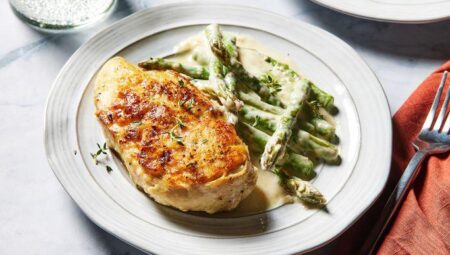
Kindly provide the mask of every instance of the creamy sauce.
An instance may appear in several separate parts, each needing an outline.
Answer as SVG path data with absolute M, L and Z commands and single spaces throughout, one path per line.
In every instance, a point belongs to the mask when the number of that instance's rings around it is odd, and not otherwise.
M 288 195 L 285 191 L 283 187 L 279 184 L 279 180 L 277 176 L 271 172 L 261 170 L 257 168 L 258 173 L 258 177 L 257 184 L 255 188 L 251 194 L 239 204 L 237 208 L 230 212 L 227 212 L 226 214 L 239 216 L 240 215 L 247 215 L 265 211 L 271 209 L 275 208 L 287 203 L 291 203 L 294 201 L 292 196 Z
M 271 172 L 259 170 L 259 158 L 252 157 L 253 164 L 258 173 L 258 179 L 257 184 L 253 192 L 245 199 L 241 202 L 237 208 L 230 212 L 220 213 L 220 215 L 233 216 L 240 216 L 254 214 L 278 207 L 284 204 L 293 202 L 294 198 L 286 193 L 282 186 L 279 184 L 279 180 L 277 176 Z M 268 63 L 264 61 L 265 56 L 270 56 L 292 66 L 291 62 L 266 48 L 251 37 L 238 35 L 237 38 L 237 44 L 239 48 L 239 54 L 240 60 L 246 70 L 256 76 L 260 76 L 268 71 L 272 68 Z M 174 52 L 183 52 L 183 54 L 178 54 L 167 59 L 192 66 L 200 66 L 200 63 L 205 62 L 209 59 L 211 53 L 207 42 L 202 33 L 201 34 L 191 37 L 180 43 L 175 47 Z M 293 88 L 290 86 L 285 86 L 279 95 L 283 97 L 288 97 Z M 200 81 L 197 86 L 202 86 L 202 81 Z

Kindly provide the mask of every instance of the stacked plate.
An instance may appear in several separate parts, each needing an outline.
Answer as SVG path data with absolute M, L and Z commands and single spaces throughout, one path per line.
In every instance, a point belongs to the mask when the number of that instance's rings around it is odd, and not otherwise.
M 398 23 L 425 23 L 434 22 L 450 18 L 450 0 L 338 0 L 311 0 L 319 4 L 338 11 L 351 15 L 363 18 L 379 21 L 384 21 Z

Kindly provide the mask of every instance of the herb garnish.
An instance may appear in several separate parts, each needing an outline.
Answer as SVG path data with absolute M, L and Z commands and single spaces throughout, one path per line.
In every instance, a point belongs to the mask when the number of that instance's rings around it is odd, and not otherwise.
M 178 85 L 179 83 L 180 87 L 185 87 L 185 84 L 183 80 L 178 80 Z
M 254 123 L 252 125 L 253 127 L 257 127 L 255 126 L 259 125 L 261 118 L 260 116 L 256 116 L 255 119 Z
M 182 120 L 181 118 L 177 117 L 176 118 L 177 125 L 181 128 L 184 128 L 186 126 Z
M 109 174 L 113 169 L 108 165 L 106 165 L 106 169 Z
M 97 152 L 93 153 L 90 153 L 90 154 L 94 161 L 95 165 L 99 164 L 98 163 L 98 156 L 102 155 L 100 154 L 105 154 L 106 156 L 107 152 L 106 143 L 102 144 L 104 145 L 102 146 L 101 147 L 99 143 L 96 143 L 98 148 Z
M 274 77 L 272 73 L 268 72 L 264 74 L 263 74 L 260 79 L 261 83 L 262 83 L 267 86 L 271 95 L 275 95 L 282 90 L 281 87 L 281 85 L 278 80 Z
M 185 106 L 188 111 L 192 109 L 195 103 L 194 99 L 192 98 L 186 101 L 180 101 L 179 103 L 180 107 L 181 107 Z
M 181 119 L 177 117 L 176 118 L 176 125 L 170 130 L 169 135 L 171 139 L 172 140 L 177 142 L 178 144 L 183 145 L 184 145 L 183 141 L 183 137 L 179 136 L 175 134 L 175 129 L 179 127 L 182 129 L 186 126 L 185 125 Z
M 203 145 L 204 144 L 209 141 L 207 140 L 209 139 L 204 138 L 202 140 Z
M 183 137 L 179 136 L 175 134 L 174 129 L 178 126 L 174 126 L 176 127 L 173 127 L 169 133 L 169 135 L 171 139 L 172 140 L 176 141 L 178 144 L 183 145 L 184 145 L 183 142 Z

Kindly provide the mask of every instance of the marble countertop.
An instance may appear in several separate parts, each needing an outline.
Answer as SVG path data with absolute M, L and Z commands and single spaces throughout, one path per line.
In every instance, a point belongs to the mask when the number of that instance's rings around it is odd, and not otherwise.
M 2 90 L 0 97 L 0 190 L 0 254 L 143 254 L 136 249 L 108 234 L 88 220 L 66 193 L 53 174 L 47 163 L 43 143 L 43 125 L 45 101 L 52 83 L 64 63 L 79 46 L 97 31 L 111 23 L 136 11 L 169 1 L 120 0 L 115 12 L 104 22 L 88 30 L 74 34 L 47 34 L 34 31 L 15 17 L 8 5 L 8 1 L 2 0 L 0 6 L 0 83 Z M 352 46 L 367 62 L 378 77 L 387 95 L 392 113 L 396 111 L 408 96 L 426 76 L 450 57 L 450 21 L 420 25 L 403 25 L 373 22 L 347 16 L 324 8 L 305 0 L 294 0 L 272 1 L 268 0 L 240 1 L 234 0 L 229 3 L 249 5 L 268 10 L 316 25 L 336 35 Z M 333 243 L 313 253 L 325 254 Z

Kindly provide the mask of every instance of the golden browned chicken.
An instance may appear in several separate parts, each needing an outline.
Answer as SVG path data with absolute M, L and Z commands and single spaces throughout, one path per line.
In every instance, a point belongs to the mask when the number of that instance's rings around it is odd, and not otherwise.
M 237 135 L 234 127 L 227 122 L 222 112 L 218 110 L 207 96 L 191 84 L 188 78 L 173 71 L 143 71 L 120 57 L 115 57 L 107 62 L 97 75 L 95 86 L 95 99 L 96 113 L 108 139 L 108 143 L 121 157 L 136 185 L 161 204 L 173 206 L 183 211 L 204 211 L 210 213 L 232 209 L 253 190 L 256 183 L 256 174 L 249 160 L 249 154 L 246 146 Z

